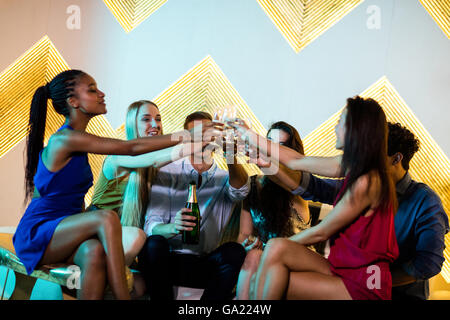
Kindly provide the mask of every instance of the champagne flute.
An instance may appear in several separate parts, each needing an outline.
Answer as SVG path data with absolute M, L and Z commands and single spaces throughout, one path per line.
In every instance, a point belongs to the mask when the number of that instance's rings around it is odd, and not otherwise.
M 223 119 L 224 109 L 220 107 L 217 107 L 215 110 L 213 120 L 214 121 L 212 122 L 223 123 Z
M 236 120 L 237 110 L 235 106 L 233 105 L 229 105 L 224 107 L 224 111 L 225 111 L 223 120 L 225 123 L 230 122 L 235 122 Z

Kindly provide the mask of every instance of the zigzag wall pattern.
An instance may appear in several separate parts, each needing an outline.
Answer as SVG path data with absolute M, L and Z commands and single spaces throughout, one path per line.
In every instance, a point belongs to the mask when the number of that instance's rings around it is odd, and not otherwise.
M 1 116 L 0 121 L 0 158 L 4 156 L 7 152 L 26 136 L 29 113 L 29 108 L 33 94 L 37 87 L 43 85 L 61 71 L 68 69 L 68 65 L 57 51 L 47 36 L 45 36 L 19 58 L 9 67 L 5 71 L 0 74 L 0 112 Z M 48 133 L 53 131 L 58 122 L 58 118 L 52 108 L 48 108 L 49 111 L 47 115 L 48 130 L 46 130 L 46 138 L 48 138 Z
M 50 40 L 48 36 L 45 36 L 20 57 L 0 75 L 0 159 L 4 155 L 26 137 L 29 115 L 29 109 L 34 91 L 40 86 L 44 85 L 60 72 L 69 69 L 68 65 Z M 103 115 L 95 117 L 89 124 L 86 131 L 99 135 L 111 137 L 116 137 L 117 135 L 105 117 Z M 49 99 L 48 106 L 45 139 L 45 144 L 51 135 L 63 124 L 64 118 L 55 112 Z M 89 154 L 89 158 L 93 173 L 95 178 L 94 183 L 100 171 L 104 156 Z M 91 188 L 86 197 L 86 202 L 89 203 L 93 192 L 93 188 Z
M 30 101 L 35 89 L 69 67 L 46 35 L 0 74 L 0 158 L 4 155 L 26 136 Z M 254 129 L 261 134 L 267 132 L 213 60 L 209 55 L 153 100 L 160 106 L 166 132 L 172 132 L 180 129 L 183 117 L 194 110 L 203 110 L 213 113 L 216 107 L 231 104 L 238 106 L 238 116 L 252 119 Z M 405 125 L 416 134 L 421 142 L 421 149 L 412 161 L 410 172 L 413 178 L 426 183 L 438 193 L 442 200 L 446 211 L 450 213 L 450 161 L 396 91 L 387 78 L 383 77 L 360 95 L 374 98 L 383 106 L 390 121 L 397 121 Z M 293 1 L 256 0 L 297 53 L 327 30 L 349 12 L 363 1 L 308 1 Z M 134 29 L 167 1 L 129 0 L 120 2 L 108 0 L 103 1 L 127 33 Z M 319 155 L 323 156 L 336 154 L 333 129 L 339 116 L 340 110 L 320 126 L 304 138 L 305 149 L 308 155 Z M 450 38 L 450 3 L 446 1 L 419 0 L 446 35 Z M 98 135 L 124 138 L 123 125 L 115 131 L 104 116 L 94 117 L 87 130 Z M 62 124 L 63 119 L 50 108 L 48 108 L 46 138 Z M 450 283 L 450 237 L 447 234 L 444 266 L 441 273 L 446 281 Z M 90 155 L 90 161 L 95 179 L 100 171 L 104 156 Z M 250 175 L 261 172 L 256 167 L 245 166 Z M 93 189 L 85 197 L 89 204 Z M 221 167 L 226 168 L 223 160 L 218 159 Z
M 426 183 L 439 195 L 441 199 L 446 213 L 450 212 L 450 160 L 434 140 L 407 105 L 386 77 L 383 77 L 359 95 L 363 97 L 372 98 L 379 102 L 386 114 L 388 121 L 401 123 L 414 133 L 420 141 L 420 149 L 413 158 L 410 164 L 410 173 L 413 179 Z M 305 151 L 307 155 L 322 156 L 332 156 L 340 153 L 335 148 L 335 139 L 334 128 L 337 123 L 343 108 L 342 108 L 316 129 L 304 138 Z M 442 272 L 443 277 L 450 283 L 450 234 L 445 237 L 446 247 L 444 254 L 446 258 Z
M 201 61 L 166 89 L 153 100 L 159 107 L 163 121 L 164 133 L 171 133 L 182 129 L 185 117 L 189 114 L 195 111 L 204 111 L 213 115 L 217 107 L 232 105 L 236 106 L 237 112 L 237 116 L 243 119 L 250 119 L 253 128 L 260 134 L 265 135 L 266 130 L 217 65 L 211 57 L 207 56 Z M 249 175 L 262 173 L 257 166 L 246 164 L 244 166 Z M 227 169 L 225 160 L 217 154 L 215 158 L 219 167 L 223 169 Z M 118 129 L 119 135 L 125 138 L 124 129 L 124 123 Z
M 293 49 L 298 53 L 309 44 L 330 28 L 356 7 L 361 4 L 364 0 L 317 0 L 313 1 L 307 0 L 256 0 L 261 7 L 285 38 Z M 129 33 L 168 1 L 166 0 L 102 0 L 125 31 Z M 450 38 L 450 2 L 446 1 L 426 0 L 418 0 L 428 12 L 448 38 Z
M 108 8 L 115 17 L 119 23 L 128 34 L 130 32 L 145 20 L 153 13 L 161 7 L 168 0 L 123 0 L 119 1 L 115 0 L 102 0 Z
M 450 39 L 450 1 L 423 0 L 419 0 L 420 2 L 428 12 L 448 38 Z
M 298 53 L 318 37 L 325 32 L 363 1 L 364 0 L 337 0 L 333 1 L 321 0 L 317 1 L 301 0 L 296 1 L 286 0 L 257 0 L 258 3 L 269 17 L 285 38 L 293 49 Z

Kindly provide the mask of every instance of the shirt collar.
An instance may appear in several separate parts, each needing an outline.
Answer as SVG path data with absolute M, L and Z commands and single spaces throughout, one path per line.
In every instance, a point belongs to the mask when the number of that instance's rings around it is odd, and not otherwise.
M 182 169 L 184 173 L 190 175 L 191 178 L 195 178 L 198 177 L 198 171 L 194 169 L 190 161 L 190 158 L 185 158 L 183 161 L 182 165 Z M 205 183 L 206 182 L 213 178 L 215 174 L 217 169 L 217 165 L 213 158 L 212 160 L 213 162 L 211 167 L 206 171 L 202 173 L 203 180 L 204 179 L 206 179 Z
M 408 172 L 407 172 L 401 180 L 397 182 L 396 187 L 396 191 L 399 196 L 404 195 L 405 193 L 412 181 L 411 177 Z

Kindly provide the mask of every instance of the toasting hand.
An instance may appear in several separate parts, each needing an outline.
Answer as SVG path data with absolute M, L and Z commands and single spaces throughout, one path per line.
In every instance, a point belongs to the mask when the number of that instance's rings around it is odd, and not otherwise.
M 199 142 L 208 143 L 214 141 L 219 138 L 222 137 L 222 133 L 224 128 L 224 124 L 216 122 L 215 123 L 211 122 L 202 122 L 198 125 L 197 125 L 187 132 L 189 132 L 189 141 L 195 142 Z

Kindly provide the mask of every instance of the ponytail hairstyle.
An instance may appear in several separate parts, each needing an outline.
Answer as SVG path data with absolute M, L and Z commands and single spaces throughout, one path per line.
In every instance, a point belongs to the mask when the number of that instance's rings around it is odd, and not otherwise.
M 25 203 L 29 200 L 33 194 L 34 190 L 34 183 L 33 179 L 36 172 L 39 159 L 39 154 L 43 148 L 47 111 L 48 100 L 52 99 L 52 104 L 56 112 L 66 117 L 70 116 L 70 108 L 66 100 L 75 95 L 74 89 L 79 79 L 86 74 L 82 71 L 78 70 L 67 70 L 57 75 L 47 84 L 38 88 L 34 93 L 31 104 L 29 120 L 26 153 L 25 186 Z
M 388 172 L 388 127 L 385 114 L 378 102 L 369 98 L 365 99 L 358 96 L 347 99 L 347 113 L 345 126 L 346 130 L 342 162 L 342 176 L 347 175 L 348 180 L 345 188 L 340 194 L 339 201 L 348 189 L 350 189 L 359 177 L 372 171 L 376 172 L 380 179 L 381 192 L 379 204 L 382 210 L 386 210 L 390 205 L 395 213 L 397 209 L 397 200 L 395 190 L 395 185 Z
M 145 212 L 149 201 L 149 185 L 155 176 L 157 171 L 152 167 L 147 168 L 139 168 L 131 169 L 123 198 L 123 203 L 121 213 L 121 224 L 124 226 L 132 226 L 142 228 L 144 223 Z M 139 110 L 143 105 L 150 104 L 158 108 L 156 104 L 147 100 L 140 100 L 132 103 L 128 108 L 125 124 L 126 138 L 128 140 L 139 138 L 137 126 L 137 118 Z

